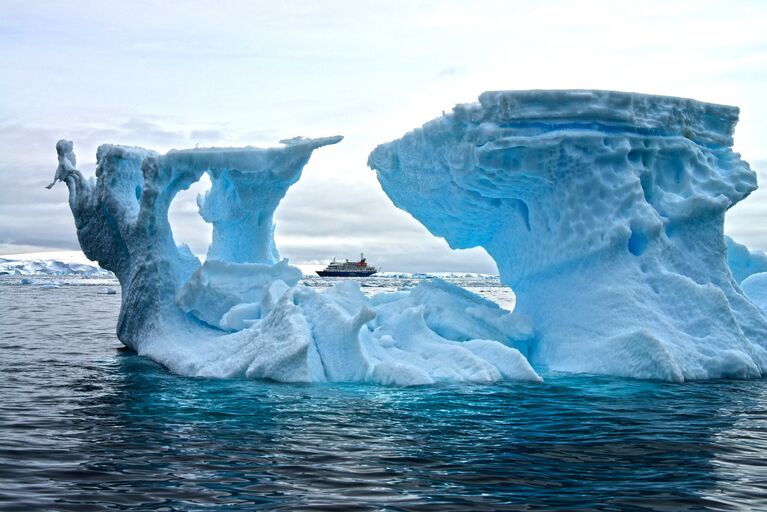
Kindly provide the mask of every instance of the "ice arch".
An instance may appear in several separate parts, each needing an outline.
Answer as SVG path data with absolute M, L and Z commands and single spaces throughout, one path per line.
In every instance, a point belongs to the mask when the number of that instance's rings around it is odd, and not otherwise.
M 176 291 L 200 268 L 200 262 L 186 246 L 175 246 L 168 218 L 168 210 L 175 195 L 197 181 L 206 172 L 212 177 L 213 185 L 209 193 L 199 201 L 203 217 L 214 225 L 209 257 L 237 255 L 229 260 L 240 263 L 276 263 L 279 257 L 273 242 L 273 213 L 289 186 L 296 182 L 314 149 L 339 142 L 340 136 L 319 139 L 298 138 L 285 141 L 282 148 L 221 148 L 172 151 L 164 155 L 141 148 L 111 145 L 101 145 L 97 152 L 96 180 L 86 180 L 77 169 L 72 141 L 61 140 L 57 145 L 59 164 L 54 181 L 64 181 L 70 190 L 69 203 L 75 219 L 79 242 L 86 256 L 115 273 L 123 289 L 123 302 L 118 323 L 118 337 L 130 347 L 138 349 L 145 333 L 162 329 L 162 325 L 182 314 L 175 302 Z M 258 200 L 258 188 L 269 200 Z M 226 240 L 231 240 L 232 251 L 227 251 Z M 251 211 L 243 212 L 248 203 Z
M 739 109 L 686 99 L 605 91 L 569 90 L 555 91 L 485 92 L 477 103 L 463 105 L 392 142 L 377 147 L 368 159 L 388 197 L 455 248 L 484 247 L 497 263 L 503 281 L 515 289 L 518 309 L 532 318 L 538 335 L 526 352 L 533 364 L 551 369 L 681 381 L 690 379 L 761 377 L 767 370 L 767 317 L 743 295 L 728 268 L 722 222 L 726 211 L 756 188 L 756 175 L 731 147 Z
M 317 139 L 291 138 L 278 148 L 214 148 L 173 151 L 163 155 L 141 148 L 107 145 L 98 148 L 96 178 L 87 179 L 78 171 L 72 141 L 61 140 L 56 146 L 59 163 L 54 181 L 65 181 L 80 243 L 85 255 L 117 275 L 123 291 L 117 334 L 124 344 L 181 374 L 195 376 L 261 378 L 290 382 L 346 381 L 409 385 L 443 382 L 494 382 L 507 379 L 541 380 L 516 347 L 533 335 L 527 320 L 473 294 L 438 280 L 424 283 L 415 289 L 366 297 L 356 283 L 346 282 L 320 293 L 298 284 L 302 272 L 280 259 L 274 240 L 273 213 L 289 187 L 298 180 L 314 149 L 341 141 L 340 136 Z M 213 240 L 203 265 L 186 246 L 175 246 L 168 218 L 168 209 L 175 195 L 200 179 L 204 172 L 212 178 L 212 188 L 197 201 L 202 217 L 213 225 Z

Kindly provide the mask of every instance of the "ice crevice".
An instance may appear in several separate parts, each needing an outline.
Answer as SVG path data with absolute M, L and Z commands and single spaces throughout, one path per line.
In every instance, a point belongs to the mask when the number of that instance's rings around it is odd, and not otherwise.
M 56 146 L 59 164 L 54 180 L 66 183 L 80 243 L 86 256 L 117 275 L 123 291 L 116 335 L 127 346 L 184 376 L 268 379 L 283 382 L 364 382 L 399 385 L 419 385 L 446 382 L 494 383 L 503 379 L 541 381 L 520 350 L 534 334 L 526 318 L 439 279 L 423 283 L 412 290 L 366 297 L 355 282 L 345 282 L 321 292 L 298 284 L 302 272 L 281 258 L 274 241 L 274 212 L 290 186 L 296 182 L 314 150 L 341 141 L 341 136 L 314 139 L 298 138 L 284 140 L 278 148 L 206 148 L 172 151 L 163 155 L 141 148 L 105 144 L 98 148 L 96 176 L 86 179 L 76 166 L 73 142 L 62 139 Z M 167 214 L 174 196 L 200 179 L 204 173 L 211 177 L 211 189 L 197 200 L 201 217 L 213 226 L 212 242 L 203 263 L 185 245 L 176 245 Z

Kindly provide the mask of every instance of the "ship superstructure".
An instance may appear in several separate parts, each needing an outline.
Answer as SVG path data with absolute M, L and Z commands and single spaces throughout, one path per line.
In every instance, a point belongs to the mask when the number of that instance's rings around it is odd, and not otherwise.
M 378 272 L 377 268 L 368 264 L 363 254 L 360 254 L 360 261 L 349 261 L 348 259 L 343 262 L 339 262 L 334 259 L 324 270 L 315 272 L 322 277 L 367 277 Z

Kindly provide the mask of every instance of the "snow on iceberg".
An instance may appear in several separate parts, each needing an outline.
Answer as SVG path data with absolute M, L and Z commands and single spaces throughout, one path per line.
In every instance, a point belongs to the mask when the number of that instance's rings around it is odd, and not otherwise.
M 117 275 L 123 291 L 117 333 L 123 343 L 180 374 L 194 376 L 271 379 L 286 382 L 364 382 L 405 385 L 431 384 L 437 382 L 494 382 L 506 379 L 541 380 L 520 351 L 533 336 L 529 320 L 467 291 L 437 279 L 422 284 L 409 291 L 382 294 L 368 299 L 355 282 L 345 282 L 321 292 L 297 284 L 302 273 L 280 258 L 274 242 L 274 212 L 290 185 L 296 182 L 314 149 L 341 141 L 341 136 L 316 139 L 291 138 L 278 148 L 215 148 L 172 151 L 163 155 L 142 148 L 104 145 L 97 150 L 96 178 L 86 179 L 77 168 L 72 142 L 63 140 L 57 144 L 59 163 L 53 182 L 65 181 L 80 243 L 86 256 Z M 203 172 L 211 176 L 212 189 L 197 200 L 201 216 L 213 225 L 213 239 L 203 265 L 186 246 L 176 246 L 167 215 L 173 196 L 201 178 Z
M 739 109 L 678 98 L 605 91 L 569 90 L 551 91 L 485 92 L 476 103 L 455 106 L 454 111 L 373 150 L 368 161 L 390 199 L 455 248 L 484 247 L 497 263 L 502 281 L 515 290 L 518 310 L 532 319 L 537 335 L 523 351 L 536 368 L 680 381 L 693 379 L 761 377 L 767 370 L 767 318 L 741 291 L 728 268 L 723 226 L 724 212 L 756 188 L 756 175 L 731 147 Z

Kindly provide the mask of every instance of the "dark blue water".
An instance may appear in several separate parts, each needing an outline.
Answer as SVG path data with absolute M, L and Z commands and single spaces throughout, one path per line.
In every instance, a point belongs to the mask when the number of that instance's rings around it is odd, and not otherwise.
M 723 381 L 678 385 L 592 377 L 547 376 L 547 383 L 405 389 L 354 385 L 283 385 L 250 381 L 219 381 L 178 377 L 120 347 L 113 333 L 119 295 L 104 295 L 102 286 L 64 286 L 54 289 L 17 285 L 18 278 L 0 279 L 0 510 L 299 510 L 767 510 L 767 381 Z

